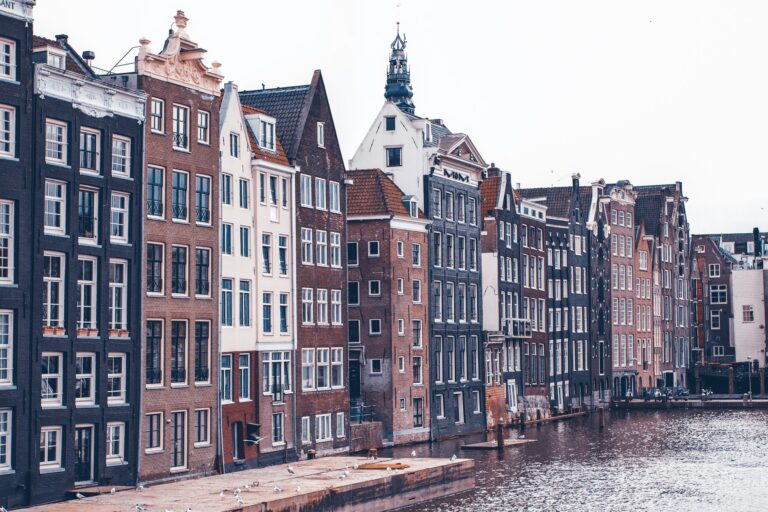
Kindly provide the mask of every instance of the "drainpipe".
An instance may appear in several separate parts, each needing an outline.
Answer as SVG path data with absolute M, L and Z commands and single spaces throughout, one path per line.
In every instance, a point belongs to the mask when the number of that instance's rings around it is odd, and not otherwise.
M 290 235 L 291 258 L 292 272 L 291 281 L 292 297 L 291 304 L 294 305 L 294 309 L 291 313 L 292 319 L 292 355 L 291 372 L 293 376 L 293 395 L 292 406 L 294 449 L 297 459 L 300 459 L 301 440 L 299 432 L 300 420 L 297 424 L 297 400 L 299 392 L 299 380 L 296 369 L 297 365 L 296 358 L 298 352 L 297 348 L 298 332 L 298 315 L 297 306 L 298 302 L 297 291 L 297 268 L 296 241 L 296 213 L 297 209 L 295 192 L 296 186 L 296 177 L 300 172 L 300 166 L 294 166 L 295 171 L 291 177 L 291 203 L 290 208 L 291 214 Z
M 217 438 L 216 447 L 216 456 L 218 463 L 220 474 L 226 474 L 225 465 L 223 459 L 223 414 L 220 391 L 221 387 L 220 376 L 220 371 L 215 375 L 211 375 L 211 380 L 216 382 Z M 216 330 L 218 338 L 217 349 L 217 366 L 220 366 L 222 351 L 222 325 L 220 316 L 222 311 L 221 294 L 219 291 L 216 303 L 218 308 L 219 317 Z M 219 190 L 217 202 L 218 236 L 218 241 L 221 245 L 222 235 L 222 228 L 221 215 L 222 211 L 221 200 L 221 190 Z M 221 285 L 222 275 L 222 253 L 220 245 L 217 252 L 218 268 L 217 278 L 219 286 Z M 219 170 L 219 188 L 221 186 L 221 173 L 222 169 L 221 160 L 221 152 L 220 150 Z M 219 122 L 221 129 L 223 122 L 220 116 Z M 215 366 L 211 363 L 211 367 Z

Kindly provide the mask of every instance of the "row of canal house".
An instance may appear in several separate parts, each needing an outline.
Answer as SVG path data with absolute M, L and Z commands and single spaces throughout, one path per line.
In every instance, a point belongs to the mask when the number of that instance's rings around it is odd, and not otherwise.
M 65 35 L 49 40 L 32 35 L 32 1 L 0 5 L 0 116 L 0 176 L 11 185 L 0 190 L 0 505 L 8 507 L 59 500 L 98 484 L 118 487 L 224 472 L 350 450 L 353 445 L 434 440 L 580 407 L 595 407 L 613 398 L 659 385 L 686 386 L 690 329 L 688 230 L 681 184 L 635 187 L 628 182 L 605 183 L 538 189 L 513 188 L 511 174 L 487 163 L 467 134 L 452 132 L 442 120 L 416 116 L 404 39 L 398 34 L 391 46 L 384 103 L 346 171 L 321 72 L 306 85 L 242 91 L 222 77 L 219 64 L 205 65 L 205 51 L 187 33 L 188 18 L 180 10 L 159 53 L 143 38 L 131 72 L 102 73 L 93 66 L 94 52 L 75 53 Z

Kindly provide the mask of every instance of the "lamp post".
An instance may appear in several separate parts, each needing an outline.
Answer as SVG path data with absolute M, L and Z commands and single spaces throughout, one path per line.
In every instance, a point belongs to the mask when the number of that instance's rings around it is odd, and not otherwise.
M 749 381 L 749 395 L 750 401 L 752 398 L 752 385 L 751 381 L 752 363 L 752 358 L 751 356 L 747 356 L 747 360 L 749 365 L 749 371 L 748 375 Z

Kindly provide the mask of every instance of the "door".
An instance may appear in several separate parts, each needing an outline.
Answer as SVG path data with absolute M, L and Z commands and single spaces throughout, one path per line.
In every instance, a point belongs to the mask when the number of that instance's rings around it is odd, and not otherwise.
M 350 398 L 353 400 L 361 398 L 360 373 L 360 363 L 358 359 L 350 359 L 349 366 Z
M 75 483 L 90 482 L 94 480 L 93 469 L 93 426 L 80 426 L 75 428 Z
M 186 435 L 186 411 L 176 411 L 172 413 L 172 468 L 186 468 L 186 448 L 187 444 Z

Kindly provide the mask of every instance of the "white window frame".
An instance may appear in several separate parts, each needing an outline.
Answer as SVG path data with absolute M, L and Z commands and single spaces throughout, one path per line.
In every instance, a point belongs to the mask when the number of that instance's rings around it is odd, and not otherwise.
M 333 213 L 341 213 L 340 187 L 340 183 L 335 181 L 329 181 L 329 211 Z
M 0 64 L 0 79 L 17 82 L 17 77 L 16 42 L 7 38 L 0 38 L 0 48 L 2 51 L 0 54 L 0 59 L 8 61 Z M 4 69 L 8 67 L 8 71 Z
M 112 152 L 111 171 L 113 175 L 123 177 L 130 177 L 131 172 L 131 140 L 130 138 L 118 135 L 113 135 L 112 140 Z
M 129 212 L 130 206 L 130 195 L 126 193 L 112 192 L 110 202 L 110 241 L 113 243 L 129 243 L 129 228 L 130 216 Z M 122 228 L 123 235 L 115 235 L 115 227 Z M 122 220 L 122 222 L 115 222 L 116 218 Z M 115 200 L 119 201 L 117 205 Z M 123 202 L 122 206 L 119 202 Z
M 381 335 L 382 332 L 381 327 L 381 319 L 369 319 L 369 335 L 373 336 L 377 335 Z M 378 322 L 378 329 L 374 331 L 374 322 Z
M 0 473 L 12 470 L 13 444 L 13 413 L 12 409 L 9 408 L 5 409 L 0 409 L 0 451 L 3 455 L 0 455 Z
M 345 438 L 345 413 L 341 412 L 336 412 L 336 438 Z
M 328 266 L 328 232 L 324 230 L 315 230 L 316 259 L 316 266 Z
M 303 265 L 314 265 L 313 233 L 313 230 L 310 228 L 306 228 L 302 227 L 301 230 L 301 261 Z
M 16 158 L 16 108 L 8 105 L 0 105 L 0 158 Z M 0 38 L 0 42 L 4 41 Z
M 311 391 L 316 389 L 317 379 L 316 380 L 315 357 L 315 351 L 314 347 L 309 349 L 302 349 L 301 371 L 302 387 L 302 391 Z
M 328 414 L 316 415 L 316 427 L 315 432 L 316 438 L 316 442 L 325 442 L 333 440 L 331 428 L 331 413 Z
M 127 374 L 126 364 L 127 360 L 126 354 L 122 353 L 109 353 L 107 363 L 107 401 L 109 406 L 126 404 Z M 121 360 L 121 370 L 118 372 L 112 372 L 111 370 L 110 359 Z M 114 379 L 119 379 L 119 384 L 116 395 L 114 394 L 114 390 L 110 384 Z
M 210 145 L 210 113 L 206 111 L 202 110 L 197 110 L 197 136 L 196 136 L 198 144 Z M 204 136 L 201 138 L 201 129 Z M 204 123 L 201 121 L 204 120 Z
M 328 201 L 327 188 L 327 181 L 323 178 L 315 177 L 315 208 L 319 210 L 326 210 Z
M 341 268 L 342 257 L 341 252 L 341 234 L 336 232 L 330 232 L 330 266 L 333 268 Z
M 83 126 L 80 129 L 78 151 L 78 164 L 81 164 L 81 156 L 79 152 L 83 151 L 82 144 L 82 138 L 83 134 L 95 136 L 95 149 L 94 168 L 79 166 L 80 172 L 84 172 L 90 174 L 100 174 L 101 170 L 101 130 Z
M 331 290 L 331 325 L 342 325 L 342 290 Z
M 301 444 L 311 444 L 311 419 L 308 415 L 301 418 Z
M 76 353 L 75 372 L 75 379 L 76 387 L 79 380 L 90 380 L 90 394 L 87 396 L 76 397 L 75 402 L 77 407 L 84 406 L 90 406 L 95 405 L 96 395 L 96 388 L 97 384 L 96 377 L 96 357 L 94 353 Z M 77 359 L 81 359 L 84 361 L 90 359 L 91 363 L 91 368 L 90 372 L 77 372 Z
M 0 200 L 0 249 L 4 255 L 0 260 L 0 284 L 13 284 L 15 280 L 15 210 L 13 201 L 8 201 Z
M 76 305 L 77 319 L 77 329 L 98 329 L 99 306 L 98 299 L 98 276 L 100 271 L 98 267 L 98 258 L 87 256 L 80 256 L 78 259 L 78 273 L 80 272 L 80 268 L 84 262 L 90 262 L 92 266 L 92 271 L 93 277 L 89 280 L 85 280 L 78 275 L 77 282 L 78 297 L 82 298 L 86 296 L 85 287 L 90 286 L 90 301 L 92 312 L 90 321 L 86 323 L 85 316 L 85 306 L 79 300 Z
M 49 118 L 46 118 L 46 148 L 45 159 L 47 164 L 62 165 L 66 166 L 68 163 L 69 141 L 68 136 L 68 124 L 64 122 Z M 53 128 L 58 129 L 56 134 L 51 133 Z M 58 156 L 59 152 L 61 156 Z
M 125 422 L 108 422 L 106 429 L 106 466 L 120 465 L 126 462 L 124 457 L 125 443 Z M 116 434 L 118 438 L 117 443 L 117 450 L 114 450 L 114 437 Z
M 325 122 L 317 122 L 317 145 L 321 148 L 325 148 Z
M 65 315 L 64 292 L 66 273 L 66 260 L 63 253 L 44 252 L 44 258 L 58 258 L 60 262 L 60 277 L 51 277 L 43 276 L 44 293 L 47 289 L 48 303 L 43 304 L 46 318 L 43 319 L 44 327 L 63 327 L 65 324 Z M 57 305 L 58 317 L 54 323 L 50 317 L 52 300 L 50 289 L 54 283 L 58 283 L 58 292 L 55 304 Z
M 61 462 L 62 444 L 63 440 L 62 435 L 62 427 L 58 426 L 47 426 L 40 429 L 40 454 L 46 453 L 46 457 L 39 462 L 40 471 L 43 472 L 50 470 L 61 468 Z M 48 459 L 47 454 L 50 447 L 48 440 L 48 433 L 55 433 L 55 450 L 53 459 Z
M 312 180 L 312 177 L 306 174 L 302 174 L 300 177 L 300 204 L 302 207 L 313 208 Z
M 302 325 L 314 325 L 314 288 L 302 288 Z
M 63 392 L 62 388 L 63 384 L 63 357 L 62 353 L 52 352 L 43 352 L 40 358 L 49 358 L 58 359 L 58 371 L 55 373 L 41 373 L 41 382 L 46 379 L 52 379 L 57 381 L 57 393 L 49 397 L 45 397 L 41 388 L 41 407 L 45 408 L 54 407 L 60 407 L 63 402 Z
M 164 134 L 165 107 L 165 101 L 162 99 L 153 97 L 150 101 L 150 128 L 152 133 Z M 159 128 L 154 127 L 156 118 L 159 120 Z M 159 116 L 157 109 L 154 107 L 159 106 Z
M 0 387 L 13 385 L 14 381 L 14 322 L 14 312 L 11 310 L 0 310 Z M 0 469 L 2 465 L 0 462 Z
M 319 288 L 316 291 L 316 300 L 317 306 L 316 325 L 328 325 L 329 321 L 328 314 L 328 290 Z
M 211 419 L 211 408 L 197 408 L 194 410 L 195 416 L 195 422 L 194 426 L 195 434 L 193 444 L 194 448 L 210 446 L 211 442 L 211 427 L 210 423 Z M 204 439 L 198 439 L 198 435 L 200 432 L 200 427 L 199 425 L 201 412 L 205 417 L 206 424 L 203 433 L 205 435 Z

